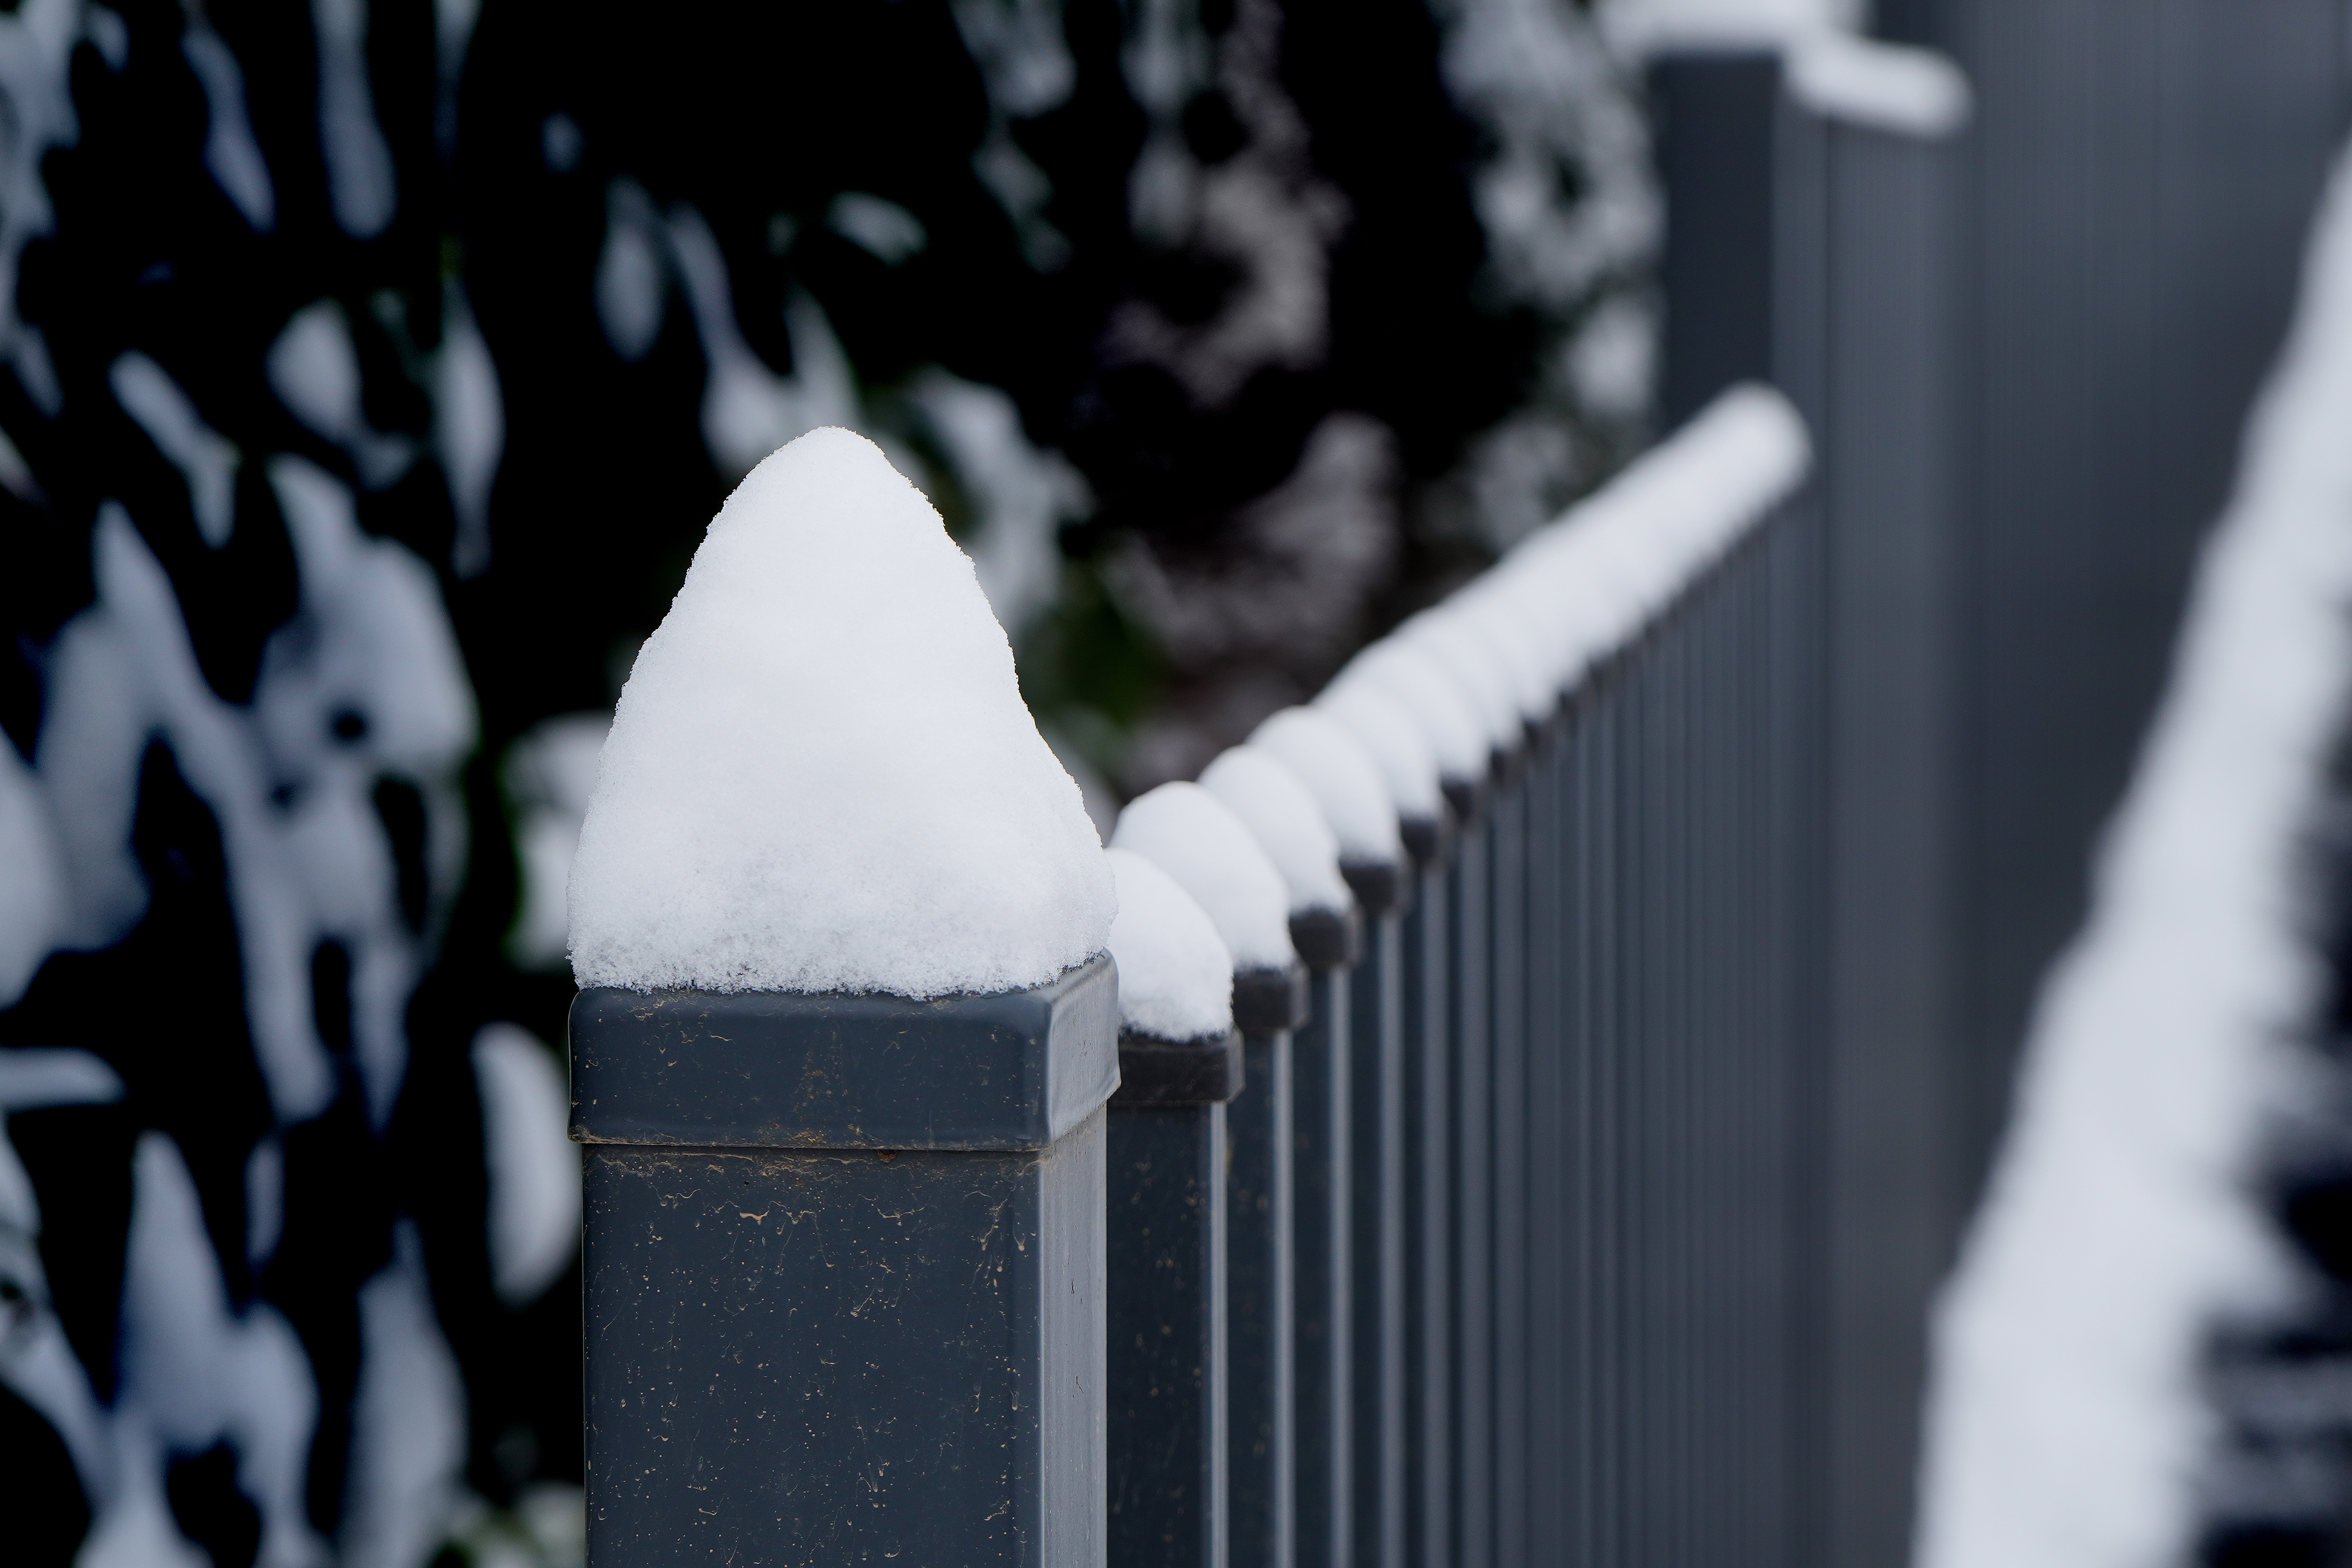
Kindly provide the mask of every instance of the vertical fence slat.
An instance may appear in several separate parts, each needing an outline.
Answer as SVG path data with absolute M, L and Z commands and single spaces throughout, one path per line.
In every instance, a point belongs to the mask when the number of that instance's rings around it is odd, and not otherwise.
M 1108 1286 L 1106 1398 L 1109 1470 L 1108 1557 L 1133 1568 L 1225 1568 L 1228 1521 L 1226 1101 L 1242 1073 L 1240 1041 L 1230 1037 L 1209 1047 L 1122 1049 L 1122 1087 L 1110 1106 L 1108 1137 Z
M 1352 1313 L 1351 1139 L 1352 961 L 1360 955 L 1352 915 L 1339 962 L 1321 962 L 1303 941 L 1300 949 L 1315 965 L 1308 1018 L 1293 1039 L 1293 1103 L 1296 1466 L 1295 1469 L 1296 1557 L 1303 1568 L 1348 1568 L 1352 1562 L 1353 1317 Z
M 1453 1136 L 1454 1226 L 1451 1268 L 1452 1544 L 1449 1560 L 1457 1568 L 1487 1568 L 1491 1563 L 1493 1478 L 1492 1426 L 1492 1106 L 1493 1042 L 1489 1021 L 1491 797 L 1462 826 L 1449 879 L 1453 939 L 1446 956 L 1453 1030 Z
M 1292 1138 L 1294 1123 L 1292 1032 L 1307 1016 L 1307 982 L 1303 966 L 1286 973 L 1265 972 L 1236 976 L 1234 1011 L 1244 1050 L 1244 1089 L 1228 1107 L 1229 1462 L 1230 1559 L 1234 1568 L 1291 1568 L 1295 1559 L 1295 1320 Z
M 1451 1324 L 1451 1019 L 1448 953 L 1450 944 L 1447 857 L 1443 855 L 1427 868 L 1406 928 L 1404 979 L 1409 1103 L 1407 1121 L 1410 1228 L 1407 1242 L 1409 1492 L 1412 1499 L 1408 1526 L 1413 1568 L 1445 1568 L 1452 1563 Z
M 1560 906 L 1560 816 L 1567 723 L 1555 714 L 1531 747 L 1527 863 L 1528 882 L 1523 938 L 1527 983 L 1526 1197 L 1528 1262 L 1523 1288 L 1524 1334 L 1527 1350 L 1527 1465 L 1524 1484 L 1523 1561 L 1534 1568 L 1563 1568 L 1567 1541 L 1565 1452 L 1566 1281 L 1563 1267 L 1566 1197 L 1563 1165 L 1563 1044 L 1560 1028 L 1566 949 Z
M 1527 1171 L 1526 896 L 1528 879 L 1528 803 L 1536 764 L 1528 748 L 1521 748 L 1501 784 L 1493 817 L 1490 883 L 1490 975 L 1492 1191 L 1492 1356 L 1489 1374 L 1492 1468 L 1492 1560 L 1497 1568 L 1525 1568 L 1527 1549 L 1528 1408 L 1527 1288 L 1528 1251 Z
M 1403 916 L 1393 908 L 1375 913 L 1367 934 L 1364 961 L 1351 973 L 1351 1052 L 1353 1289 L 1355 1560 L 1366 1568 L 1402 1568 L 1406 1558 L 1406 1276 L 1407 1183 Z M 1398 868 L 1401 888 L 1420 879 L 1411 863 Z

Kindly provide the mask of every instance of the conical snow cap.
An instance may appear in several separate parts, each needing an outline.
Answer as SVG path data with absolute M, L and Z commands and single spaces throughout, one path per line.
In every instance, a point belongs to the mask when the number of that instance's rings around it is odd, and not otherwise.
M 713 521 L 666 619 L 639 653 L 603 752 L 571 879 L 572 962 L 581 984 L 657 989 L 886 992 L 919 998 L 1042 984 L 1105 948 L 1114 905 L 1111 877 L 1075 784 L 1047 750 L 1018 693 L 1011 652 L 964 557 L 929 503 L 866 438 L 823 427 L 771 454 L 741 482 Z

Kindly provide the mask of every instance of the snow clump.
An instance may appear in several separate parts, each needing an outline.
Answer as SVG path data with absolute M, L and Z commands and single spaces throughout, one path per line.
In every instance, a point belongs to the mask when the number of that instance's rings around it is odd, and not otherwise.
M 864 437 L 832 426 L 813 431 L 762 459 L 715 517 L 665 621 L 640 650 L 603 752 L 570 880 L 572 963 L 582 985 L 747 991 L 887 993 L 920 998 L 1040 985 L 1105 949 L 1114 910 L 1113 880 L 1075 784 L 1055 760 L 1019 697 L 1010 647 L 963 555 L 928 500 Z
M 1311 711 L 1328 718 L 1361 746 L 1377 766 L 1401 822 L 1434 822 L 1443 816 L 1444 809 L 1436 755 L 1408 710 L 1367 679 L 1334 685 L 1315 699 Z
M 1474 785 L 1484 783 L 1491 768 L 1491 750 L 1482 707 L 1458 679 L 1424 648 L 1408 640 L 1391 637 L 1362 649 L 1336 677 L 1328 691 L 1335 696 L 1354 684 L 1368 683 L 1403 710 L 1435 758 L 1441 777 L 1446 783 Z
M 1374 758 L 1341 722 L 1312 709 L 1293 707 L 1270 715 L 1248 738 L 1248 747 L 1272 755 L 1289 769 L 1312 795 L 1336 841 L 1342 864 L 1384 867 L 1401 862 L 1402 852 L 1398 826 L 1399 812 Z M 1433 768 L 1427 777 L 1430 805 L 1433 809 L 1436 795 Z
M 1171 782 L 1135 798 L 1121 813 L 1112 836 L 1112 847 L 1132 851 L 1156 863 L 1205 909 L 1240 971 L 1286 969 L 1297 959 L 1287 923 L 1288 896 L 1283 877 L 1240 818 L 1204 786 L 1192 783 Z
M 1222 1037 L 1232 1030 L 1233 959 L 1208 914 L 1188 892 L 1156 864 L 1129 850 L 1113 847 L 1105 852 L 1115 879 L 1118 910 L 1109 931 L 1109 948 L 1118 969 L 1122 1030 L 1177 1044 Z
M 1221 754 L 1202 773 L 1200 783 L 1242 819 L 1283 877 L 1292 915 L 1318 910 L 1344 913 L 1354 900 L 1339 869 L 1339 846 L 1312 795 L 1295 773 L 1271 753 L 1236 746 Z

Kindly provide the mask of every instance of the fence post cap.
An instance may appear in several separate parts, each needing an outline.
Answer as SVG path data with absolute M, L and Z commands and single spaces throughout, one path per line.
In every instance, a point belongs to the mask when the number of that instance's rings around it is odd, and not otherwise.
M 1114 1108 L 1224 1103 L 1235 1098 L 1245 1086 L 1244 1047 L 1239 1031 L 1230 1030 L 1211 1039 L 1173 1042 L 1131 1033 L 1122 1034 L 1118 1046 L 1121 1084 L 1110 1101 Z
M 1315 909 L 1294 913 L 1289 921 L 1293 942 L 1302 962 L 1310 972 L 1323 972 L 1357 963 L 1362 955 L 1362 913 L 1352 904 L 1345 910 Z
M 1118 1084 L 1118 979 L 1113 959 L 1102 953 L 1045 984 L 1017 991 L 921 1000 L 887 994 L 584 988 L 570 1011 L 573 1138 L 585 1142 L 716 1148 L 963 1150 L 1044 1149 L 1105 1103 Z
M 1375 920 L 1387 914 L 1402 912 L 1412 904 L 1412 880 L 1407 874 L 1404 858 L 1401 856 L 1398 859 L 1374 862 L 1342 861 L 1341 868 L 1365 917 Z
M 1283 967 L 1244 970 L 1235 974 L 1234 985 L 1234 1015 L 1236 1027 L 1246 1034 L 1267 1034 L 1297 1028 L 1305 1024 L 1310 1016 L 1309 973 L 1305 964 L 1295 960 Z

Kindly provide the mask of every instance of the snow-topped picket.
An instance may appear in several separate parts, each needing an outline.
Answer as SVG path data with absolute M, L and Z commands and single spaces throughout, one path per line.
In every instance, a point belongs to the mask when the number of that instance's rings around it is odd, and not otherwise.
M 1316 698 L 1309 711 L 1328 718 L 1359 745 L 1374 764 L 1393 803 L 1397 823 L 1433 823 L 1443 818 L 1446 807 L 1441 789 L 1441 773 L 1435 752 L 1405 706 L 1369 679 L 1334 684 Z
M 1245 747 L 1229 748 L 1204 770 L 1199 782 L 1244 823 L 1283 876 L 1293 917 L 1318 911 L 1343 913 L 1353 900 L 1339 868 L 1339 845 L 1313 796 L 1296 773 L 1272 753 Z
M 1232 1029 L 1233 959 L 1210 916 L 1179 883 L 1155 863 L 1130 850 L 1114 847 L 1104 852 L 1115 879 L 1118 908 L 1109 931 L 1108 948 L 1118 967 L 1122 1031 L 1156 1040 L 1186 1043 L 1220 1038 Z
M 667 616 L 639 653 L 604 747 L 571 879 L 571 955 L 582 985 L 897 994 L 919 998 L 1041 984 L 1104 949 L 1113 911 L 1112 881 L 1076 785 L 1055 759 L 1021 700 L 1010 648 L 964 556 L 927 500 L 863 437 L 827 426 L 781 447 L 747 476 L 714 520 Z
M 1173 781 L 1136 798 L 1122 811 L 1113 832 L 1111 847 L 1133 851 L 1160 867 L 1208 912 L 1239 971 L 1286 970 L 1296 958 L 1287 922 L 1288 892 L 1281 874 L 1243 821 L 1215 795 L 1198 784 Z
M 1268 717 L 1249 737 L 1248 747 L 1273 756 L 1287 767 L 1310 794 L 1334 837 L 1342 866 L 1375 867 L 1397 865 L 1403 855 L 1399 835 L 1400 809 L 1368 749 L 1338 721 L 1311 708 L 1290 708 Z M 1430 795 L 1433 805 L 1435 791 L 1433 776 Z

